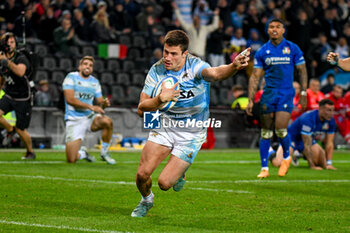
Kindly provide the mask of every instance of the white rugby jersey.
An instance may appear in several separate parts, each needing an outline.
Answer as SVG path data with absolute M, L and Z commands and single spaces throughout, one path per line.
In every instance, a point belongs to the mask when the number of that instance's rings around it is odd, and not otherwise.
M 83 102 L 88 104 L 93 105 L 94 98 L 98 98 L 102 96 L 100 83 L 96 78 L 90 75 L 87 79 L 81 77 L 79 72 L 70 72 L 65 78 L 62 85 L 63 90 L 74 90 L 74 97 Z M 86 117 L 94 111 L 87 109 L 76 109 L 71 105 L 68 104 L 65 99 L 65 120 L 77 120 Z
M 186 119 L 204 121 L 208 119 L 209 115 L 209 105 L 210 87 L 210 83 L 204 80 L 201 73 L 204 68 L 210 67 L 210 65 L 199 58 L 189 54 L 188 53 L 184 67 L 179 71 L 166 70 L 164 64 L 163 59 L 160 60 L 152 66 L 146 78 L 144 87 L 142 91 L 151 97 L 157 83 L 164 78 L 168 76 L 173 76 L 178 79 L 181 93 L 177 102 L 172 108 L 163 114 L 163 117 L 170 118 L 173 120 L 188 120 Z

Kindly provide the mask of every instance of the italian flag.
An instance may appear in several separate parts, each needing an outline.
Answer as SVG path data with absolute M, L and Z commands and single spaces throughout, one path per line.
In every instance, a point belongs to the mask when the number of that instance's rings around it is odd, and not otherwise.
M 128 49 L 126 45 L 118 44 L 98 44 L 98 56 L 104 58 L 117 58 L 122 59 L 126 58 Z

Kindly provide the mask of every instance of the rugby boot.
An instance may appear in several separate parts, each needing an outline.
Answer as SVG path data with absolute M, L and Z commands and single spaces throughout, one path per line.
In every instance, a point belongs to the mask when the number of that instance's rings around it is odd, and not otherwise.
M 178 180 L 176 184 L 173 186 L 173 190 L 177 192 L 181 191 L 183 188 L 186 182 L 185 178 L 185 174 L 183 174 Z
M 153 206 L 153 201 L 151 202 L 140 201 L 136 208 L 135 208 L 131 214 L 131 217 L 144 217 Z
M 22 160 L 33 160 L 37 157 L 36 156 L 34 152 L 29 152 L 27 151 L 25 155 L 25 156 L 22 157 Z
M 286 160 L 286 159 L 283 160 L 280 166 L 278 173 L 279 176 L 282 177 L 286 175 L 288 171 L 292 158 L 291 156 L 290 159 Z
M 260 170 L 262 171 L 257 175 L 258 178 L 263 179 L 269 177 L 269 171 L 265 169 Z

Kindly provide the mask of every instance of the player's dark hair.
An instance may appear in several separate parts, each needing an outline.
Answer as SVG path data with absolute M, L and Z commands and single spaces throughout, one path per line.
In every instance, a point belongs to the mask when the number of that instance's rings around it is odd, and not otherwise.
M 284 28 L 285 26 L 285 25 L 284 21 L 280 19 L 275 18 L 271 20 L 270 21 L 268 24 L 269 25 L 273 22 L 277 22 L 282 24 Z
M 332 105 L 333 107 L 334 104 L 332 100 L 328 99 L 324 99 L 319 102 L 319 107 L 321 107 L 327 105 Z
M 79 62 L 80 66 L 82 64 L 84 60 L 90 60 L 93 64 L 94 62 L 94 58 L 91 56 L 85 56 L 80 60 L 80 64 Z
M 189 39 L 187 35 L 184 31 L 180 30 L 172 30 L 167 33 L 164 40 L 164 43 L 170 46 L 180 46 L 180 47 L 183 53 L 184 52 L 188 49 L 189 42 Z

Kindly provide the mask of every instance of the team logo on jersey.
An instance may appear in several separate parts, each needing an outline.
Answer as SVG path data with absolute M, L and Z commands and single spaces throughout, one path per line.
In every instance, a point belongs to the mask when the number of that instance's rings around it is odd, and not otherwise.
M 265 64 L 268 65 L 272 64 L 271 63 L 271 59 L 270 58 L 266 58 L 265 60 Z
M 187 157 L 192 159 L 193 155 L 192 157 L 193 153 L 194 152 L 190 152 L 187 156 Z
M 180 99 L 188 99 L 195 96 L 193 92 L 191 90 L 187 91 L 184 90 L 180 92 L 179 100 Z
M 143 128 L 146 129 L 159 129 L 161 128 L 161 124 L 160 117 L 161 115 L 159 111 L 158 110 L 155 112 L 144 112 L 143 115 Z
M 328 130 L 329 129 L 329 125 L 328 122 L 324 123 L 322 126 L 322 130 Z
M 282 51 L 283 54 L 290 54 L 290 48 L 288 47 L 284 47 Z

